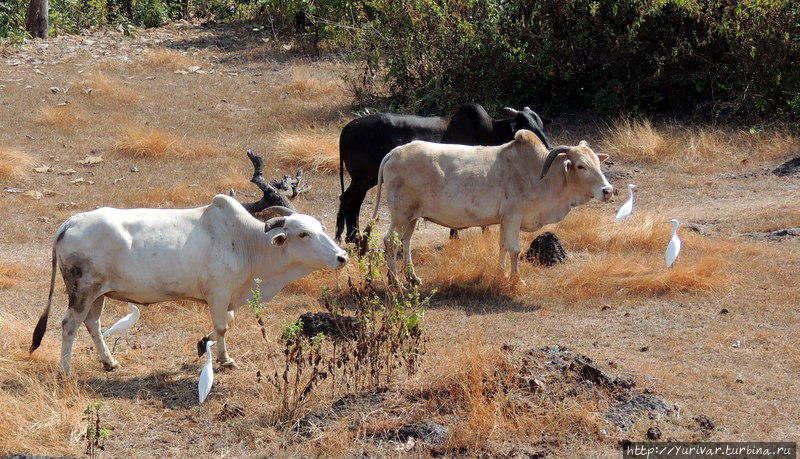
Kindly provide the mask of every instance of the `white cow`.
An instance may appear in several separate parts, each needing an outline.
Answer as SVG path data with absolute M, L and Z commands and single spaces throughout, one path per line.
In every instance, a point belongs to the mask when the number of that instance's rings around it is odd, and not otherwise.
M 377 217 L 381 188 L 385 186 L 391 221 L 385 240 L 388 265 L 392 276 L 396 276 L 394 232 L 398 234 L 403 245 L 407 275 L 412 282 L 419 282 L 411 262 L 410 242 L 417 218 L 424 218 L 440 225 L 455 229 L 500 224 L 500 268 L 504 268 L 506 253 L 510 256 L 512 278 L 518 274 L 519 231 L 537 232 L 542 226 L 562 220 L 573 206 L 581 204 L 593 198 L 608 202 L 614 192 L 599 165 L 609 156 L 595 154 L 584 140 L 578 146 L 559 146 L 549 151 L 532 131 L 519 130 L 512 141 L 499 146 L 465 146 L 416 141 L 395 148 L 383 159 L 379 170 L 377 195 L 373 219 Z
M 40 345 L 45 330 L 52 301 L 56 266 L 60 266 L 69 297 L 69 305 L 62 323 L 62 345 L 60 371 L 69 376 L 72 348 L 79 325 L 85 323 L 106 370 L 113 370 L 118 364 L 111 355 L 100 332 L 100 319 L 105 297 L 144 305 L 178 299 L 192 299 L 209 304 L 214 328 L 208 339 L 217 341 L 217 361 L 226 366 L 236 365 L 228 355 L 224 337 L 236 310 L 249 299 L 254 278 L 260 278 L 263 298 L 270 300 L 287 284 L 319 269 L 339 269 L 348 262 L 347 254 L 327 236 L 318 220 L 282 207 L 269 208 L 284 216 L 270 219 L 266 224 L 251 216 L 238 201 L 226 195 L 216 195 L 210 205 L 191 209 L 125 209 L 103 208 L 75 215 L 66 220 L 56 232 L 52 253 L 52 273 L 48 303 L 33 333 L 31 353 Z

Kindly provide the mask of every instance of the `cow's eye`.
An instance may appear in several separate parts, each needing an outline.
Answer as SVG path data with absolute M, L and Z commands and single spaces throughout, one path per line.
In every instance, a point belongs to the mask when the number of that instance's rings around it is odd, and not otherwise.
M 585 169 L 586 168 L 582 165 L 578 165 L 577 168 L 581 170 Z
M 310 235 L 306 232 L 303 232 L 299 234 L 300 239 L 301 238 L 305 238 L 309 236 Z

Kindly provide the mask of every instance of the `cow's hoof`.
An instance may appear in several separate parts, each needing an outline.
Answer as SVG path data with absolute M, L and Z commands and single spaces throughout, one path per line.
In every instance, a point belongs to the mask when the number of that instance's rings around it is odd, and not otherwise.
M 221 369 L 238 369 L 239 367 L 235 360 L 231 358 L 229 358 L 223 361 L 221 360 L 218 360 Z
M 109 372 L 113 371 L 119 367 L 119 366 L 118 362 L 114 361 L 110 362 L 102 362 L 105 371 Z

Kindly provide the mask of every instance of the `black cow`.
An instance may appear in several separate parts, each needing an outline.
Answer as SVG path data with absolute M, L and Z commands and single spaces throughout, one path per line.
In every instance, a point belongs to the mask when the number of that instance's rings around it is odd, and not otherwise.
M 355 119 L 344 127 L 340 136 L 340 179 L 342 192 L 336 223 L 336 238 L 339 242 L 346 224 L 348 242 L 354 241 L 358 228 L 358 220 L 361 206 L 368 190 L 377 184 L 378 171 L 382 158 L 396 147 L 415 140 L 470 145 L 499 145 L 513 140 L 516 130 L 527 129 L 535 132 L 549 150 L 550 144 L 544 132 L 544 121 L 528 107 L 519 111 L 512 108 L 504 108 L 509 117 L 496 120 L 492 119 L 481 105 L 473 102 L 458 107 L 449 122 L 440 117 L 425 117 L 385 113 L 370 115 Z M 344 189 L 344 170 L 345 166 L 351 178 L 348 188 Z M 456 230 L 451 230 L 452 237 Z

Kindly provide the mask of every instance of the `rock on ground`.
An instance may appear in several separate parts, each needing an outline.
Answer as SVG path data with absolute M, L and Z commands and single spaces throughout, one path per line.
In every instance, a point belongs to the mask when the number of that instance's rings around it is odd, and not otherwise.
M 537 262 L 546 266 L 552 266 L 563 262 L 567 259 L 567 255 L 560 241 L 556 235 L 550 232 L 544 232 L 533 240 L 524 256 L 525 260 L 532 263 Z
M 784 176 L 789 175 L 796 174 L 800 173 L 800 157 L 797 157 L 782 164 L 773 170 L 772 173 L 778 176 Z

